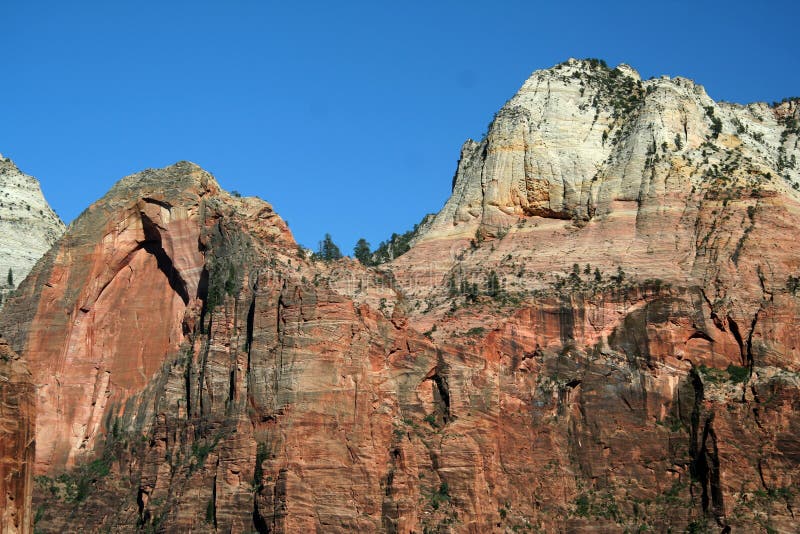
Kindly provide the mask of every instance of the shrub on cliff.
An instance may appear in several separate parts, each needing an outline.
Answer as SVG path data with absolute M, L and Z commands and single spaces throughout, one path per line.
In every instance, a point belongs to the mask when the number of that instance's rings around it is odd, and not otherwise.
M 800 288 L 800 276 L 794 276 L 790 275 L 787 280 L 786 286 L 788 291 L 795 295 Z

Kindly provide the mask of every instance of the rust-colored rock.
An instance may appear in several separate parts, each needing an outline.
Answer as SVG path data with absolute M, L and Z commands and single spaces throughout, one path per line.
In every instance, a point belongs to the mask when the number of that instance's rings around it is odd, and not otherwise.
M 800 255 L 792 233 L 800 224 L 794 169 L 777 178 L 777 156 L 793 156 L 795 103 L 745 108 L 716 104 L 688 79 L 641 81 L 629 67 L 599 72 L 590 62 L 573 62 L 535 75 L 497 118 L 486 140 L 465 146 L 451 201 L 424 227 L 411 250 L 388 265 L 367 269 L 348 259 L 332 264 L 314 262 L 298 251 L 287 227 L 264 201 L 227 195 L 208 174 L 188 162 L 128 177 L 78 219 L 32 272 L 0 316 L 0 329 L 28 364 L 37 388 L 37 529 L 44 531 L 343 532 L 674 531 L 796 531 L 800 488 L 800 300 Z
M 36 417 L 33 380 L 25 365 L 9 347 L 4 339 L 0 337 L 0 532 L 11 534 L 23 534 L 32 532 L 33 518 L 32 508 L 34 449 L 34 434 Z

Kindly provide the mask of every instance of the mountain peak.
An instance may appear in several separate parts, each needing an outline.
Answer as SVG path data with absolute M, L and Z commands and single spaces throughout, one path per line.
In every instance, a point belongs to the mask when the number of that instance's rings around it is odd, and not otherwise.
M 210 192 L 220 191 L 220 187 L 215 178 L 208 172 L 193 162 L 183 160 L 162 168 L 150 168 L 127 176 L 118 181 L 108 194 L 119 194 L 135 189 L 149 190 L 154 188 L 163 189 L 167 192 L 192 188 L 198 188 Z
M 727 106 L 714 103 L 701 86 L 685 78 L 658 78 L 642 81 L 637 71 L 625 63 L 613 69 L 599 59 L 570 59 L 551 68 L 534 72 L 519 91 L 498 111 L 484 140 L 465 143 L 453 185 L 453 195 L 421 240 L 449 236 L 473 237 L 476 231 L 489 235 L 503 233 L 521 219 L 539 217 L 585 221 L 609 216 L 625 202 L 641 202 L 642 191 L 650 190 L 652 173 L 671 175 L 682 165 L 697 168 L 686 187 L 696 190 L 707 188 L 708 177 L 718 172 L 712 167 L 741 154 L 754 164 L 761 176 L 781 177 L 777 180 L 759 180 L 758 188 L 792 193 L 800 187 L 800 166 L 793 164 L 800 155 L 791 141 L 796 135 L 782 108 L 776 111 L 764 106 Z M 752 180 L 743 174 L 737 179 L 745 189 Z M 677 181 L 667 178 L 667 187 L 677 187 Z
M 38 180 L 20 171 L 11 159 L 0 155 L 0 272 L 2 276 L 0 284 L 0 307 L 7 293 L 22 281 L 36 262 L 58 238 L 64 232 L 64 224 L 51 208 L 45 199 Z M 11 271 L 11 285 L 5 276 Z

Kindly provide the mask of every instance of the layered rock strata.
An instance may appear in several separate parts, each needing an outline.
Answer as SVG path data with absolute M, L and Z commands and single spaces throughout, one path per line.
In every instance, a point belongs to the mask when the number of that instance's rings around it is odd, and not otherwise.
M 798 226 L 796 101 L 744 107 L 714 103 L 700 87 L 684 79 L 640 81 L 633 69 L 573 60 L 533 76 L 498 115 L 484 140 L 464 146 L 450 201 L 421 231 L 410 251 L 384 266 L 367 270 L 355 262 L 314 263 L 298 250 L 286 226 L 264 201 L 231 197 L 203 170 L 188 162 L 127 177 L 85 213 L 36 267 L 0 317 L 0 330 L 29 365 L 37 390 L 36 528 L 45 531 L 351 532 L 668 531 L 797 530 L 800 423 L 799 256 L 790 231 Z
M 39 182 L 34 178 L 21 172 L 11 160 L 0 154 L 0 275 L 0 309 L 8 294 L 22 281 L 36 262 L 64 232 L 64 224 L 51 208 L 43 196 Z

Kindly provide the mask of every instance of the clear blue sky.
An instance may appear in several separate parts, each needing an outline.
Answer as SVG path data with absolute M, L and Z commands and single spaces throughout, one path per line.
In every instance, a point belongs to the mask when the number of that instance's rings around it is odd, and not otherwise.
M 402 2 L 146 1 L 44 2 L 33 0 L 2 0 L 0 40 L 0 151 L 41 181 L 48 200 L 67 223 L 121 177 L 145 168 L 164 166 L 187 158 L 212 172 L 224 187 L 267 199 L 288 222 L 299 242 L 311 247 L 328 231 L 347 253 L 360 235 L 374 244 L 415 224 L 425 213 L 439 210 L 448 196 L 462 141 L 482 134 L 492 116 L 534 70 L 549 67 L 570 57 L 600 57 L 613 65 L 627 61 L 646 77 L 662 74 L 685 75 L 703 84 L 713 98 L 739 102 L 775 100 L 800 93 L 799 9 L 797 2 L 662 2 L 406 1 Z

